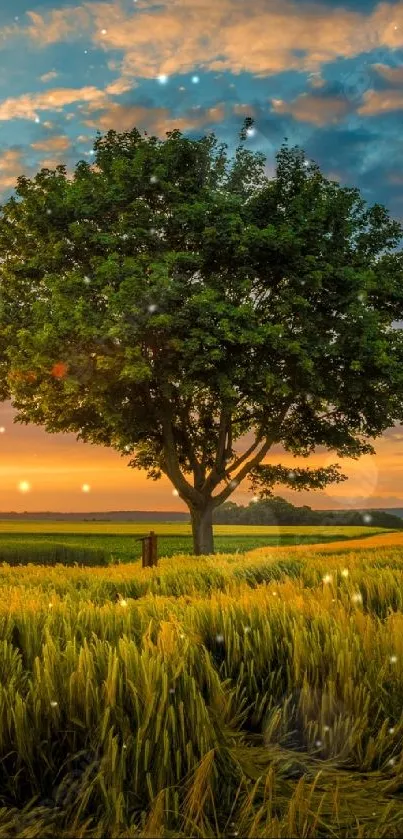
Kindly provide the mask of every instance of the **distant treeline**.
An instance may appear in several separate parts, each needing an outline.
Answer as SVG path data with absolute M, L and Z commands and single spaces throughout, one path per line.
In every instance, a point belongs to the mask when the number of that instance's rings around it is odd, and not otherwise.
M 308 506 L 297 507 L 277 495 L 270 499 L 266 499 L 255 502 L 251 501 L 248 506 L 238 505 L 233 502 L 226 502 L 213 512 L 213 523 L 218 524 L 282 525 L 316 525 L 349 526 L 366 525 L 374 527 L 403 528 L 403 519 L 383 511 L 374 510 L 366 511 L 320 511 L 314 510 Z

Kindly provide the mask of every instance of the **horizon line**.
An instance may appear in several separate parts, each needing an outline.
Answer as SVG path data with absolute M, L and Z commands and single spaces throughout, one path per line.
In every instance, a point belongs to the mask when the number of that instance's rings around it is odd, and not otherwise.
M 22 511 L 8 510 L 4 511 L 0 511 L 0 520 L 2 515 L 60 515 L 101 515 L 121 513 L 136 514 L 144 514 L 148 513 L 157 514 L 190 515 L 190 511 L 170 510 L 129 510 L 117 509 L 119 510 L 71 511 L 54 511 L 50 510 Z M 338 508 L 318 508 L 310 507 L 311 510 L 317 512 L 358 512 L 370 510 L 376 511 L 383 510 L 403 509 L 403 500 L 402 505 L 394 507 L 390 506 L 386 507 L 382 507 Z

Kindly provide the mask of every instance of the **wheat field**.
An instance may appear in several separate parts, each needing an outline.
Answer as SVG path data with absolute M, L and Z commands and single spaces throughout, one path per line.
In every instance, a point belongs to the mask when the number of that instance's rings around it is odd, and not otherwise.
M 403 833 L 403 533 L 380 533 L 364 538 L 351 538 L 325 545 L 280 546 L 254 549 L 242 555 L 226 554 L 197 558 L 185 555 L 161 559 L 157 568 L 142 569 L 137 562 L 107 567 L 21 566 L 0 565 L 0 837 L 179 837 L 335 837 L 339 838 L 400 837 Z

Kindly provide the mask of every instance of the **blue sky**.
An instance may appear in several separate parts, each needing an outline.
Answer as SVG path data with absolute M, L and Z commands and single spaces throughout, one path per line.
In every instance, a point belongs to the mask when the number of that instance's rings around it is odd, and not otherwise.
M 244 116 L 254 116 L 256 132 L 246 140 L 249 148 L 265 153 L 268 173 L 273 172 L 275 154 L 284 138 L 303 147 L 308 157 L 317 161 L 325 175 L 346 185 L 359 187 L 368 203 L 384 202 L 393 217 L 403 222 L 403 2 L 378 3 L 366 0 L 324 1 L 316 3 L 263 0 L 115 0 L 105 2 L 2 0 L 0 11 L 0 204 L 12 194 L 18 174 L 33 176 L 42 167 L 65 163 L 70 174 L 79 159 L 90 160 L 96 131 L 139 129 L 165 138 L 165 132 L 178 127 L 186 136 L 199 137 L 212 131 L 228 145 L 230 155 L 238 143 Z M 7 453 L 10 482 L 0 487 L 0 509 L 22 508 L 11 500 L 17 472 L 29 468 L 17 460 L 23 450 L 25 460 L 31 443 L 45 470 L 64 456 L 67 441 L 89 467 L 90 447 L 81 448 L 71 435 L 51 437 L 38 428 L 13 428 L 9 405 L 0 406 L 0 423 L 7 427 Z M 61 496 L 54 509 L 72 509 L 151 508 L 182 509 L 181 502 L 172 497 L 168 482 L 155 503 L 157 485 L 143 482 L 140 507 L 129 493 L 130 473 L 117 455 L 97 449 L 96 455 L 117 466 L 117 485 L 127 487 L 127 494 L 114 504 L 111 495 L 78 504 Z M 394 430 L 384 438 L 373 503 L 403 504 L 397 459 L 390 454 L 398 439 Z M 285 494 L 296 502 L 325 507 L 335 506 L 322 494 Z M 31 509 L 47 509 L 47 497 L 39 495 L 32 499 Z M 338 489 L 341 500 L 348 493 L 347 484 Z M 52 477 L 48 497 L 54 499 Z M 28 509 L 28 499 L 23 500 L 22 509 Z
M 248 140 L 249 147 L 265 152 L 270 170 L 276 152 L 284 137 L 303 146 L 328 175 L 360 188 L 366 200 L 385 202 L 393 216 L 402 219 L 402 147 L 401 122 L 403 102 L 403 3 L 345 2 L 299 3 L 233 0 L 158 0 L 117 0 L 79 3 L 51 0 L 38 4 L 24 0 L 3 0 L 0 17 L 0 200 L 12 193 L 13 181 L 22 171 L 32 175 L 42 166 L 65 162 L 71 170 L 79 159 L 89 159 L 96 130 L 140 128 L 164 136 L 175 124 L 190 137 L 213 131 L 233 149 L 245 114 L 251 114 L 256 120 L 256 134 Z M 164 84 L 157 80 L 160 75 L 168 76 Z

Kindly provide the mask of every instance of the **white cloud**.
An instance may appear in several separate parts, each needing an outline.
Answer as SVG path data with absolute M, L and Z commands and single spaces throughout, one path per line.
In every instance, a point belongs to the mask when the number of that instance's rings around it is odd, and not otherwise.
M 54 79 L 58 77 L 59 74 L 55 71 L 51 71 L 47 73 L 46 73 L 39 77 L 42 82 L 47 82 Z

